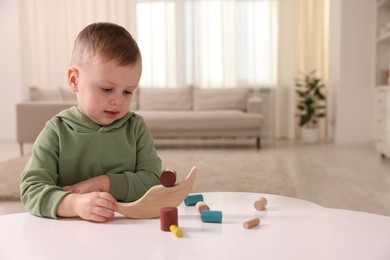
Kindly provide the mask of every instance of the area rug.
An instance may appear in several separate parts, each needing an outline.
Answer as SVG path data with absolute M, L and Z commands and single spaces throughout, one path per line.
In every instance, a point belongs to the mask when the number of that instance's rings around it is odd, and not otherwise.
M 20 182 L 20 175 L 24 168 L 28 160 L 28 157 L 22 157 L 14 159 L 1 163 L 0 164 L 0 200 L 19 200 L 20 196 L 19 184 Z
M 291 180 L 284 167 L 283 162 L 277 155 L 266 153 L 252 149 L 161 149 L 157 151 L 163 163 L 163 168 L 167 168 L 174 169 L 177 173 L 177 181 L 179 182 L 185 179 L 192 166 L 197 166 L 197 177 L 192 192 L 230 191 L 249 192 L 268 193 L 289 196 L 297 196 Z M 20 197 L 19 185 L 20 179 L 20 175 L 29 157 L 22 157 L 1 163 L 0 164 L 0 200 L 18 200 Z

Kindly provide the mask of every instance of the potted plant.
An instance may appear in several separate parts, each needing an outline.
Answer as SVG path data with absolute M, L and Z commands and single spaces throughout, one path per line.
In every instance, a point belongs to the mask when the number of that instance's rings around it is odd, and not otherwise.
M 326 99 L 322 91 L 324 85 L 320 78 L 316 77 L 316 72 L 314 70 L 306 74 L 302 73 L 302 77 L 295 79 L 295 84 L 297 96 L 297 117 L 299 117 L 299 125 L 302 129 L 302 141 L 306 143 L 314 143 L 318 142 L 318 124 L 320 118 L 325 117 L 326 113 Z

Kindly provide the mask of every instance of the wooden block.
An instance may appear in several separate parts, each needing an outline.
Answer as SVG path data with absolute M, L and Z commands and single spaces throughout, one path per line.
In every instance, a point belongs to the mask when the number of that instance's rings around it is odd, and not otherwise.
M 178 237 L 182 237 L 183 234 L 181 230 L 175 225 L 171 225 L 169 228 L 169 229 L 174 235 Z
M 177 177 L 176 171 L 169 169 L 164 169 L 160 176 L 160 182 L 163 186 L 168 187 L 173 187 L 175 185 L 176 179 L 176 175 Z
M 160 224 L 161 230 L 166 231 L 170 231 L 170 226 L 173 225 L 178 226 L 178 211 L 176 207 L 165 207 L 160 209 Z
M 254 207 L 255 209 L 259 211 L 263 211 L 265 208 L 267 204 L 267 202 L 266 198 L 262 197 L 260 198 L 256 201 L 255 200 Z
M 198 194 L 193 194 L 195 195 L 191 195 L 187 196 L 187 197 L 184 201 L 186 206 L 195 206 L 197 202 L 202 201 L 204 201 L 203 196 L 204 195 Z
M 200 214 L 203 210 L 210 210 L 209 206 L 205 203 L 202 201 L 200 201 L 196 203 L 196 207 Z
M 247 229 L 249 229 L 255 226 L 259 225 L 260 221 L 260 219 L 258 218 L 254 218 L 252 219 L 247 221 L 243 223 L 243 227 Z
M 201 211 L 201 218 L 202 222 L 213 223 L 221 223 L 222 221 L 222 212 L 220 211 L 214 211 L 205 210 Z
M 165 187 L 162 185 L 158 185 L 154 186 L 147 191 L 140 199 L 134 202 L 128 203 L 118 203 L 118 212 L 123 215 L 129 218 L 140 219 L 144 219 L 155 218 L 159 217 L 160 209 L 166 207 L 176 207 L 180 205 L 190 192 L 193 186 L 196 176 L 196 167 L 192 167 L 191 171 L 189 173 L 186 178 L 183 182 L 179 183 L 172 187 Z

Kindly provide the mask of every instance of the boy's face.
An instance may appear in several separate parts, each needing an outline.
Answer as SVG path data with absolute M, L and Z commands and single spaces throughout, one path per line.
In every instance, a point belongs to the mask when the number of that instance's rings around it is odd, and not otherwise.
M 100 55 L 96 55 L 80 67 L 73 67 L 68 70 L 68 81 L 71 88 L 77 95 L 78 107 L 81 112 L 100 125 L 108 125 L 124 116 L 128 113 L 132 98 L 132 94 L 135 90 L 140 80 L 142 69 L 142 63 L 140 58 L 136 63 L 123 66 L 117 65 L 116 61 L 112 60 L 107 62 L 102 59 Z

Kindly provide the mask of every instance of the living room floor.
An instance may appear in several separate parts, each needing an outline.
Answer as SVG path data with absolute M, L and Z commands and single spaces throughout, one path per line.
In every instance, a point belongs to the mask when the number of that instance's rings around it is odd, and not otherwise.
M 288 174 L 291 178 L 296 190 L 298 198 L 311 201 L 325 207 L 347 209 L 363 211 L 390 216 L 390 158 L 383 159 L 372 147 L 352 147 L 340 146 L 330 143 L 315 145 L 304 145 L 299 142 L 264 140 L 260 153 L 266 153 L 280 157 Z M 19 157 L 19 146 L 15 143 L 0 142 L 0 162 Z M 20 202 L 2 202 L 0 204 L 0 215 L 25 211 Z M 189 149 L 235 149 L 234 145 L 224 146 L 223 141 L 217 141 L 217 147 L 213 148 L 212 141 L 204 143 L 202 148 L 202 141 L 190 145 Z M 170 140 L 156 141 L 157 149 L 176 149 Z M 254 144 L 247 142 L 242 145 L 248 149 L 255 149 Z M 25 149 L 27 154 L 31 150 L 31 146 L 26 144 Z M 183 150 L 183 144 L 179 142 L 179 147 Z

